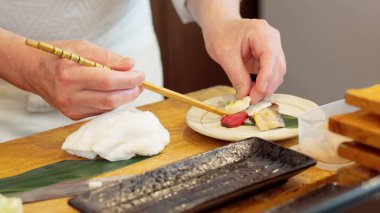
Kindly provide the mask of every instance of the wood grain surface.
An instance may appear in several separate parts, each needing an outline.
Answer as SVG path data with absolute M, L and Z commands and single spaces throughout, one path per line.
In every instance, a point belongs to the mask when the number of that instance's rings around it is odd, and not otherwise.
M 339 169 L 338 174 L 338 183 L 343 186 L 351 186 L 356 185 L 362 182 L 370 179 L 380 174 L 380 172 L 370 169 L 356 163 L 355 164 Z
M 361 107 L 361 108 L 372 112 L 376 114 L 380 115 L 380 84 L 378 84 L 367 88 L 359 89 L 352 89 L 348 90 L 345 96 L 345 99 L 347 103 L 355 106 Z
M 360 111 L 342 115 L 338 115 L 330 117 L 329 122 L 329 129 L 334 132 L 354 139 L 360 143 L 380 149 L 380 116 L 374 114 L 367 111 L 362 110 Z
M 176 161 L 228 144 L 228 142 L 207 137 L 197 133 L 187 126 L 186 121 L 186 116 L 189 106 L 170 99 L 164 101 L 140 107 L 141 110 L 148 110 L 154 113 L 171 134 L 171 141 L 161 154 L 135 164 L 104 174 L 97 177 L 104 177 L 131 174 L 139 174 Z M 71 133 L 79 128 L 83 123 L 77 123 L 72 125 L 62 127 L 0 144 L 0 178 L 15 175 L 28 170 L 63 160 L 74 159 L 80 159 L 61 150 L 61 146 L 66 137 Z M 213 210 L 217 212 L 229 212 L 233 211 L 246 212 L 260 212 L 266 210 L 293 198 L 304 194 L 314 189 L 322 184 L 335 180 L 335 173 L 313 167 L 295 176 L 283 185 L 253 196 L 249 196 L 244 199 L 225 205 Z M 60 212 L 78 212 L 67 204 L 68 198 L 62 198 L 24 205 L 24 212 L 49 212 L 53 213 Z M 199 100 L 204 100 L 212 97 L 221 95 L 234 94 L 234 89 L 224 86 L 216 86 L 210 88 L 191 93 L 189 95 Z M 286 140 L 276 142 L 287 147 L 294 145 L 298 142 L 298 137 Z
M 341 144 L 340 144 L 338 148 L 338 153 L 341 157 L 352 160 L 359 164 L 369 168 L 374 169 L 380 172 L 380 150 L 364 145 L 361 144 L 357 142 L 345 142 Z

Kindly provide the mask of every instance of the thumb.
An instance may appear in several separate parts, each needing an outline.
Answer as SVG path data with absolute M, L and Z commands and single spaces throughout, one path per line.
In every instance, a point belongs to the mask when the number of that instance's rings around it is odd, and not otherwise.
M 226 73 L 228 77 L 236 91 L 237 95 L 237 98 L 242 98 L 248 95 L 250 91 L 251 85 L 251 80 L 250 76 L 243 63 L 242 58 L 239 58 L 240 54 L 231 54 L 233 55 L 229 55 L 229 57 L 222 59 L 219 63 L 222 67 Z
M 121 71 L 127 71 L 132 69 L 134 65 L 134 60 L 130 58 L 119 56 L 119 58 L 116 58 L 109 63 L 112 65 L 109 65 L 111 69 Z
M 116 53 L 112 52 L 108 50 L 104 50 L 108 52 L 102 53 L 103 57 L 99 57 L 97 61 L 94 62 L 100 63 L 111 68 L 111 69 L 119 71 L 127 71 L 132 69 L 134 65 L 134 60 L 130 58 L 126 57 L 124 57 Z

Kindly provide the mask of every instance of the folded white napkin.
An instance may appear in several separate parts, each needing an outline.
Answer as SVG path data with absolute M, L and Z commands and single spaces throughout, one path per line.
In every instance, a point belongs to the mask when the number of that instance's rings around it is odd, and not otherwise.
M 93 159 L 98 155 L 110 161 L 115 161 L 129 159 L 136 155 L 149 156 L 159 154 L 170 141 L 169 133 L 161 124 L 156 116 L 152 113 L 148 111 L 142 111 L 132 108 L 126 106 L 122 106 L 110 112 L 101 115 L 95 118 L 67 137 L 62 148 L 71 154 L 89 159 Z

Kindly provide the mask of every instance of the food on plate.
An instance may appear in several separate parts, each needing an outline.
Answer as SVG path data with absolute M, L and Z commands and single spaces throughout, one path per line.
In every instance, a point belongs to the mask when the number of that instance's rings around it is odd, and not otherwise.
M 279 107 L 277 104 L 273 103 L 272 102 L 271 106 L 265 108 L 253 114 L 252 116 L 259 130 L 264 131 L 277 128 L 285 127 L 285 125 L 284 121 L 279 112 Z
M 251 100 L 249 96 L 247 96 L 243 98 L 238 100 L 234 100 L 227 102 L 227 103 L 224 107 L 224 111 L 229 114 L 232 114 L 237 113 L 243 111 L 249 107 L 250 103 Z
M 148 156 L 155 155 L 161 152 L 170 141 L 169 133 L 161 124 L 158 119 L 153 113 L 146 111 L 142 111 L 124 106 L 122 106 L 113 111 L 104 114 L 97 117 L 91 121 L 85 124 L 78 130 L 67 137 L 62 148 L 71 154 L 90 159 L 94 159 L 97 155 L 110 161 L 126 160 L 131 158 L 136 155 L 141 155 Z
M 245 111 L 249 114 L 247 115 L 251 116 L 255 113 L 260 111 L 265 108 L 269 107 L 273 104 L 271 102 L 267 101 L 263 101 L 258 103 L 257 103 L 253 105 L 250 105 Z
M 16 197 L 6 197 L 1 194 L 0 195 L 0 212 L 3 213 L 22 213 L 23 211 L 23 207 L 21 199 Z
M 232 128 L 240 126 L 246 123 L 257 126 L 260 131 L 264 131 L 277 128 L 285 127 L 285 123 L 279 111 L 279 107 L 277 104 L 266 101 L 261 102 L 247 107 L 246 108 L 241 99 L 237 101 L 231 101 L 226 105 L 225 109 L 226 111 L 227 105 L 231 107 L 228 109 L 235 109 L 226 112 L 231 112 L 238 109 L 242 109 L 241 111 L 222 117 L 221 121 L 221 125 L 228 128 Z
M 233 114 L 224 116 L 223 116 L 221 120 L 221 125 L 228 128 L 232 128 L 240 126 L 244 123 L 249 116 L 248 115 L 245 111 L 244 111 Z

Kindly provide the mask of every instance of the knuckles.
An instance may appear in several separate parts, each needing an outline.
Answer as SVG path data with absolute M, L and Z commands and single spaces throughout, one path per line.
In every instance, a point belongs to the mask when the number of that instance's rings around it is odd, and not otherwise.
M 111 94 L 107 96 L 102 100 L 101 99 L 101 104 L 103 109 L 114 109 L 124 104 L 132 101 L 136 99 L 140 94 L 140 89 L 136 88 L 138 89 L 126 90 L 125 92 L 127 93 L 117 93 Z
M 281 34 L 279 30 L 275 28 L 273 28 L 278 37 L 281 37 Z
M 58 69 L 56 72 L 55 81 L 57 85 L 70 86 L 70 85 L 75 83 L 75 79 L 72 75 L 72 71 L 71 73 L 70 70 L 66 69 Z
M 283 57 L 279 57 L 278 61 L 279 60 L 278 64 L 279 62 L 278 70 L 279 68 L 279 72 L 283 77 L 287 72 L 287 70 L 285 58 L 282 56 Z
M 266 30 L 272 28 L 268 23 L 266 20 L 262 19 L 253 19 L 251 23 L 257 28 L 260 30 Z
M 251 22 L 257 30 L 263 33 L 267 36 L 268 36 L 268 34 L 278 38 L 282 37 L 281 36 L 280 31 L 269 24 L 266 20 L 262 19 L 255 19 Z
M 118 97 L 117 97 L 114 95 L 110 95 L 108 96 L 103 100 L 103 104 L 101 104 L 105 107 L 104 108 L 108 109 L 112 109 L 116 108 L 120 105 L 119 102 Z
M 266 26 L 264 27 L 269 26 L 268 22 L 264 19 L 256 19 L 257 24 L 262 26 Z
M 57 94 L 56 99 L 56 104 L 61 111 L 66 111 L 66 109 L 73 105 L 74 105 L 75 102 L 73 98 L 68 94 L 67 95 L 64 91 L 60 93 L 62 94 Z
M 77 121 L 83 118 L 85 118 L 85 116 L 83 115 L 77 114 L 72 111 L 61 111 L 64 115 L 72 120 Z
M 281 65 L 280 67 L 280 71 L 283 76 L 287 73 L 287 70 L 286 65 Z
M 62 94 L 57 96 L 56 101 L 57 109 L 64 115 L 69 118 L 73 120 L 78 120 L 83 118 L 84 117 L 79 114 L 77 114 L 77 110 L 75 110 L 75 105 L 74 101 L 70 96 Z
M 100 79 L 101 79 L 99 83 L 99 86 L 101 90 L 105 91 L 109 91 L 114 89 L 114 82 L 112 78 L 108 75 L 107 75 L 104 73 L 102 73 L 102 75 Z
M 281 85 L 284 81 L 284 76 L 281 76 L 279 79 L 279 84 L 277 85 Z

